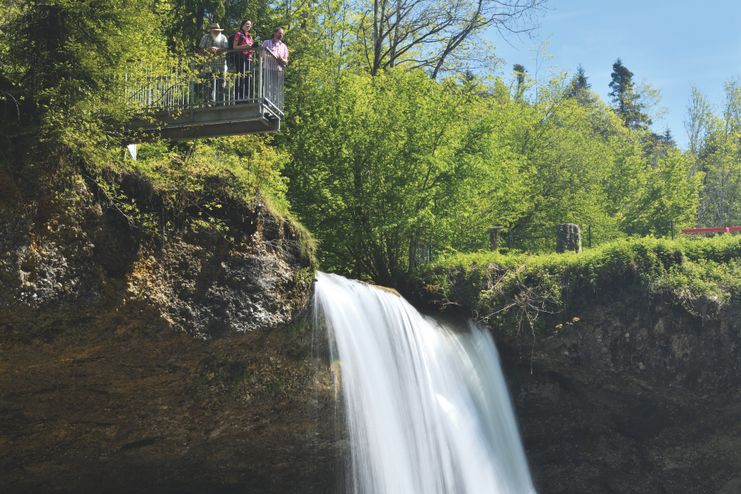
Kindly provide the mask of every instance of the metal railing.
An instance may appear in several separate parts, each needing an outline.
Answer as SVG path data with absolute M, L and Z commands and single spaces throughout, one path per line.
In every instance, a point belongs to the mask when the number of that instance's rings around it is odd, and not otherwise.
M 262 48 L 263 55 L 260 58 L 261 81 L 262 97 L 271 104 L 283 114 L 284 102 L 284 67 L 270 49 Z
M 246 60 L 238 66 L 229 65 L 227 71 L 213 70 L 217 63 L 219 67 L 227 53 L 231 53 L 233 58 L 243 57 L 242 53 L 231 50 L 225 50 L 215 57 L 198 56 L 188 60 L 170 60 L 154 66 L 133 65 L 124 77 L 124 94 L 126 103 L 145 113 L 171 112 L 171 113 L 210 107 L 220 107 L 248 103 L 256 103 L 262 105 L 267 113 L 277 118 L 283 117 L 284 93 L 284 70 L 280 62 L 270 50 L 264 47 L 255 49 L 251 62 Z

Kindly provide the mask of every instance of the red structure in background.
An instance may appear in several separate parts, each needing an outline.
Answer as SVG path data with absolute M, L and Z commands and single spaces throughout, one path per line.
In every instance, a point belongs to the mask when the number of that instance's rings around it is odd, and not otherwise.
M 725 227 L 719 227 L 697 228 L 684 228 L 680 231 L 684 234 L 699 234 L 720 233 L 724 233 L 741 232 L 741 226 L 727 226 Z

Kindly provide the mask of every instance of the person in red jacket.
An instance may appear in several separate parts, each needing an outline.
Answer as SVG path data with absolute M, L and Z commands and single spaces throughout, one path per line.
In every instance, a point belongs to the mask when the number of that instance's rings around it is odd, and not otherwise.
M 236 55 L 236 61 L 237 81 L 234 88 L 236 101 L 242 101 L 253 97 L 251 79 L 254 50 L 252 48 L 254 44 L 253 38 L 250 32 L 252 27 L 252 22 L 246 19 L 241 22 L 240 29 L 235 35 L 232 48 L 240 51 Z

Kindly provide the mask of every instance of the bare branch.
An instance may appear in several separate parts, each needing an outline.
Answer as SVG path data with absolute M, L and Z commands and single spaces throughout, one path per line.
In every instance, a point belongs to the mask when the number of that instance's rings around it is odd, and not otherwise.
M 451 3 L 434 0 L 373 0 L 368 8 L 361 13 L 357 33 L 365 50 L 370 72 L 375 75 L 380 69 L 406 64 L 430 69 L 430 74 L 434 79 L 445 69 L 448 60 L 458 55 L 463 46 L 468 46 L 477 35 L 492 27 L 503 36 L 526 33 L 534 30 L 533 16 L 548 0 L 455 0 Z

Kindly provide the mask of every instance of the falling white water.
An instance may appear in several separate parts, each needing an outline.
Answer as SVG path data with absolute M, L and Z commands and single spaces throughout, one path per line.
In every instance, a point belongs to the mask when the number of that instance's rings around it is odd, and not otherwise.
M 526 494 L 535 492 L 530 476 L 494 343 L 489 334 L 473 324 L 461 330 L 423 316 L 399 295 L 335 275 L 319 273 L 315 295 L 315 312 L 326 324 L 340 376 L 351 448 L 351 459 L 347 490 L 359 494 Z

